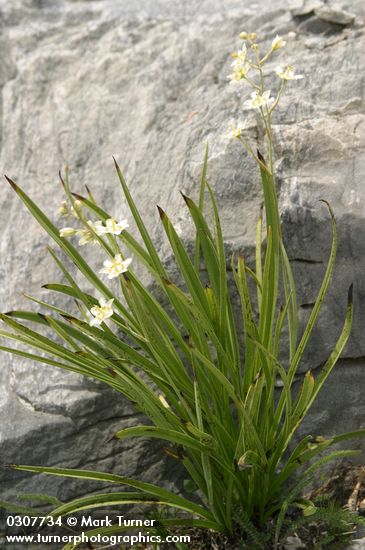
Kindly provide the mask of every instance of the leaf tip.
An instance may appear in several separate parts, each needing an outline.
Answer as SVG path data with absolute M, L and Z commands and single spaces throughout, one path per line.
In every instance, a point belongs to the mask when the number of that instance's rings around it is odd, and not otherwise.
M 266 167 L 266 163 L 264 158 L 259 149 L 257 149 L 257 156 L 260 162 L 264 164 Z
M 62 318 L 63 318 L 67 321 L 71 323 L 76 321 L 77 322 L 81 321 L 75 317 L 74 317 L 70 315 L 61 314 Z
M 73 193 L 71 193 L 74 198 L 80 201 L 83 201 L 88 200 L 86 198 L 81 195 L 77 193 L 71 192 Z
M 261 203 L 259 211 L 259 220 L 262 221 L 263 217 L 264 204 L 262 203 Z
M 16 469 L 17 467 L 17 465 L 12 463 L 2 463 L 4 464 L 0 464 L 0 468 L 5 469 Z
M 334 213 L 330 204 L 326 199 L 319 199 L 319 202 L 323 202 L 327 207 L 333 220 L 335 219 Z
M 161 220 L 164 220 L 167 216 L 164 210 L 158 205 L 157 206 L 157 207 Z
M 62 175 L 61 171 L 60 169 L 58 173 L 60 181 L 63 187 L 66 188 L 66 185 Z
M 14 190 L 17 192 L 19 188 L 17 184 L 10 178 L 6 175 L 4 175 L 5 178 Z
M 353 304 L 353 284 L 352 282 L 348 290 L 348 304 L 351 305 Z

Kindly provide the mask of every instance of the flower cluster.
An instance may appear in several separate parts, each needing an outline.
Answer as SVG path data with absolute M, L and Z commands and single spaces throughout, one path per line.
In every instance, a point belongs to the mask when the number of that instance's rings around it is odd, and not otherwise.
M 100 220 L 94 221 L 88 220 L 85 227 L 78 229 L 67 227 L 60 229 L 59 234 L 61 238 L 68 238 L 76 235 L 80 237 L 79 241 L 79 245 L 84 245 L 88 243 L 99 243 L 98 237 L 108 234 L 113 235 L 119 235 L 130 226 L 125 218 L 118 222 L 115 218 L 109 218 L 104 221 Z M 108 275 L 109 280 L 115 278 L 127 271 L 132 259 L 128 258 L 123 259 L 122 254 L 117 254 L 111 259 L 107 260 L 103 263 L 103 267 L 99 272 Z M 106 319 L 113 315 L 113 311 L 112 307 L 113 299 L 106 301 L 103 297 L 99 302 L 99 306 L 92 307 L 90 311 L 92 318 L 89 324 L 92 326 L 100 325 Z M 64 216 L 74 215 L 80 219 L 79 211 L 82 205 L 80 201 L 75 201 L 74 206 L 70 209 L 65 200 L 59 208 L 59 212 Z
M 283 90 L 287 81 L 303 79 L 303 75 L 297 75 L 291 65 L 283 66 L 277 66 L 274 70 L 275 75 L 279 78 L 281 82 L 277 93 L 272 95 L 270 89 L 266 89 L 265 84 L 264 66 L 273 53 L 285 46 L 286 42 L 278 35 L 273 39 L 270 46 L 263 56 L 260 52 L 260 45 L 256 42 L 257 34 L 253 33 L 241 32 L 240 37 L 243 42 L 240 49 L 232 53 L 233 62 L 231 64 L 232 72 L 228 77 L 231 83 L 237 84 L 242 81 L 247 82 L 252 89 L 251 97 L 243 102 L 243 109 L 251 109 L 258 110 L 263 122 L 268 144 L 269 166 L 264 166 L 254 151 L 254 149 L 244 135 L 244 126 L 240 123 L 230 124 L 230 134 L 226 137 L 233 137 L 239 140 L 253 157 L 260 166 L 272 173 L 273 167 L 273 148 L 271 122 L 271 114 L 277 106 Z
M 69 227 L 62 228 L 59 233 L 61 237 L 70 237 L 75 235 L 80 236 L 79 245 L 84 245 L 91 242 L 95 243 L 99 242 L 96 236 L 101 236 L 107 234 L 120 235 L 122 231 L 129 227 L 128 221 L 124 219 L 118 222 L 113 218 L 105 220 L 105 226 L 101 220 L 93 222 L 90 220 L 86 221 L 89 228 L 85 227 L 81 229 L 76 229 Z M 61 205 L 60 209 L 65 207 Z
M 123 259 L 121 254 L 117 254 L 112 260 L 107 260 L 103 263 L 104 267 L 98 272 L 107 274 L 109 279 L 114 278 L 127 271 L 132 259 L 130 258 Z M 97 326 L 113 315 L 113 311 L 112 304 L 115 299 L 106 300 L 102 297 L 99 301 L 99 306 L 93 306 L 90 310 L 91 315 L 93 316 L 89 323 L 92 326 Z
M 231 64 L 232 72 L 228 77 L 231 83 L 238 83 L 245 80 L 252 88 L 251 98 L 243 102 L 243 109 L 259 109 L 264 120 L 265 126 L 269 132 L 271 112 L 276 108 L 285 83 L 290 80 L 299 80 L 304 76 L 295 74 L 294 70 L 291 65 L 283 66 L 278 66 L 274 71 L 276 75 L 281 81 L 281 85 L 276 97 L 273 97 L 270 90 L 265 89 L 263 68 L 266 62 L 272 54 L 287 45 L 283 38 L 277 35 L 272 41 L 270 46 L 264 55 L 260 55 L 260 45 L 256 42 L 257 34 L 253 33 L 241 32 L 240 37 L 243 41 L 241 49 L 232 53 L 233 62 Z M 232 136 L 242 141 L 242 125 L 235 125 L 231 124 Z M 255 80 L 255 75 L 259 77 Z

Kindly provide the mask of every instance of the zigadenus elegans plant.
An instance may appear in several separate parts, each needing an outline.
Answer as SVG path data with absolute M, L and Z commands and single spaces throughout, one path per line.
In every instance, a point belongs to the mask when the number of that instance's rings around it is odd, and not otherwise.
M 171 280 L 145 226 L 117 163 L 116 170 L 126 200 L 140 234 L 140 241 L 129 232 L 127 220 L 118 221 L 97 204 L 88 188 L 86 197 L 72 193 L 67 174 L 62 180 L 67 199 L 61 206 L 60 212 L 75 222 L 59 230 L 17 184 L 7 177 L 7 181 L 61 250 L 94 288 L 94 294 L 84 293 L 55 250 L 49 248 L 67 283 L 49 283 L 46 288 L 73 298 L 79 307 L 76 315 L 30 296 L 46 313 L 13 310 L 0 316 L 8 328 L 0 331 L 1 336 L 23 344 L 33 352 L 1 346 L 2 350 L 103 381 L 127 397 L 149 419 L 150 425 L 126 428 L 115 435 L 119 438 L 138 437 L 158 438 L 170 442 L 169 454 L 181 461 L 197 491 L 193 501 L 155 485 L 109 473 L 11 464 L 13 469 L 112 483 L 132 489 L 120 492 L 93 494 L 59 506 L 51 512 L 55 517 L 86 509 L 135 503 L 161 505 L 183 511 L 178 516 L 159 520 L 167 527 L 192 525 L 233 535 L 238 517 L 261 530 L 270 519 L 276 522 L 276 543 L 289 505 L 313 511 L 314 505 L 302 498 L 302 491 L 322 465 L 335 458 L 354 455 L 355 451 L 336 450 L 323 455 L 333 444 L 365 434 L 363 429 L 328 438 L 307 436 L 294 446 L 290 445 L 297 430 L 336 363 L 349 338 L 353 314 L 351 287 L 343 328 L 325 364 L 316 378 L 308 370 L 298 390 L 293 387 L 300 363 L 327 291 L 336 256 L 337 242 L 336 222 L 331 207 L 327 204 L 333 228 L 332 247 L 321 287 L 306 326 L 299 338 L 295 283 L 283 242 L 274 173 L 271 118 L 287 82 L 301 78 L 289 65 L 275 70 L 280 85 L 275 96 L 265 88 L 265 62 L 286 44 L 278 35 L 263 56 L 254 34 L 241 33 L 242 48 L 233 54 L 231 81 L 235 84 L 246 83 L 252 87 L 251 99 L 244 102 L 244 108 L 257 109 L 262 119 L 267 140 L 267 159 L 246 139 L 242 125 L 232 125 L 232 136 L 240 141 L 257 162 L 261 175 L 266 223 L 259 217 L 257 228 L 256 266 L 247 266 L 242 255 L 226 257 L 217 204 L 207 178 L 208 150 L 205 155 L 198 202 L 182 195 L 196 230 L 194 256 L 190 256 L 167 214 L 159 207 L 160 217 L 183 281 L 182 286 Z M 141 262 L 168 299 L 168 307 L 164 308 L 133 271 L 133 262 Z M 94 272 L 77 247 L 97 242 L 108 258 L 99 272 Z M 233 313 L 233 301 L 227 278 L 227 264 L 232 271 L 241 307 L 241 319 L 236 319 Z M 284 338 L 289 338 L 288 356 L 284 363 L 278 358 Z M 121 532 L 128 528 L 115 526 L 100 529 L 104 534 Z M 214 219 L 211 228 L 204 213 L 207 200 Z M 117 279 L 120 291 L 112 292 L 105 279 Z M 54 332 L 55 340 L 41 332 L 42 326 Z M 203 263 L 207 280 L 202 281 L 200 269 Z M 255 297 L 251 293 L 248 277 L 255 286 Z M 75 236 L 80 238 L 75 246 L 68 239 Z M 267 240 L 263 248 L 264 227 Z

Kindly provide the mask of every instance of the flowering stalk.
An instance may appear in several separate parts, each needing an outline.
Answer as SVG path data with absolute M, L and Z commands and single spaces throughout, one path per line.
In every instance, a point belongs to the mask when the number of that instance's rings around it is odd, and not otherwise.
M 280 67 L 275 68 L 275 75 L 281 79 L 280 88 L 275 98 L 271 96 L 271 91 L 265 89 L 265 78 L 263 67 L 274 52 L 284 47 L 286 43 L 280 36 L 276 36 L 273 40 L 270 47 L 261 59 L 260 56 L 260 45 L 256 42 L 257 34 L 243 32 L 240 36 L 243 42 L 241 50 L 231 53 L 234 60 L 231 65 L 233 72 L 228 77 L 231 83 L 238 84 L 236 83 L 245 82 L 254 90 L 251 94 L 251 99 L 245 101 L 242 106 L 246 109 L 255 109 L 259 110 L 266 132 L 268 144 L 269 162 L 269 166 L 264 166 L 258 157 L 254 154 L 252 146 L 242 137 L 242 132 L 239 132 L 234 126 L 232 131 L 233 137 L 238 138 L 259 165 L 261 169 L 269 170 L 270 174 L 274 176 L 273 163 L 273 140 L 271 124 L 271 114 L 278 105 L 282 93 L 287 80 L 298 80 L 304 77 L 301 75 L 295 75 L 293 68 L 289 64 L 286 68 Z M 257 75 L 258 83 L 252 77 L 248 78 L 249 71 L 254 71 Z M 255 58 L 249 57 L 247 43 Z

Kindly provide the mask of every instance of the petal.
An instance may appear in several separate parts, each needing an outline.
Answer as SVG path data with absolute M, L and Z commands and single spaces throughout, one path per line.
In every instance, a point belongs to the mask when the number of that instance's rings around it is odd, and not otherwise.
M 131 263 L 132 262 L 132 258 L 128 258 L 124 260 L 123 263 L 124 267 L 127 268 L 128 268 L 128 267 Z
M 117 225 L 118 225 L 119 228 L 123 230 L 124 229 L 128 228 L 129 226 L 129 224 L 127 220 L 126 219 L 122 219 L 124 220 L 119 221 Z
M 100 322 L 95 316 L 89 323 L 90 326 L 100 325 Z

